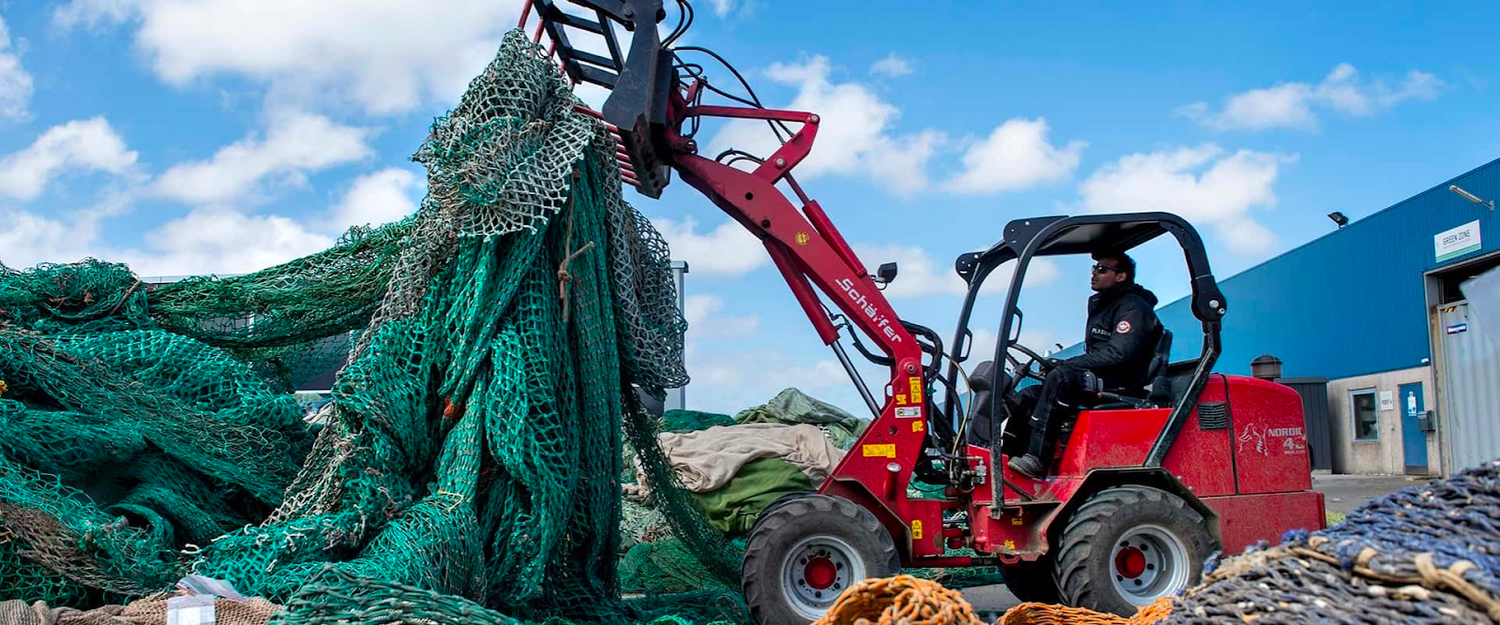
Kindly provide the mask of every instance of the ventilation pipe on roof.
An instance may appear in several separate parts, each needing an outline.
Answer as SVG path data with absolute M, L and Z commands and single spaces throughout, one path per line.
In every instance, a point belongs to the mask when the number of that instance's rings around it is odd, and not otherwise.
M 1275 380 L 1282 377 L 1282 367 L 1283 361 L 1272 355 L 1268 354 L 1264 354 L 1254 359 L 1251 363 L 1251 369 L 1253 377 L 1266 380 Z

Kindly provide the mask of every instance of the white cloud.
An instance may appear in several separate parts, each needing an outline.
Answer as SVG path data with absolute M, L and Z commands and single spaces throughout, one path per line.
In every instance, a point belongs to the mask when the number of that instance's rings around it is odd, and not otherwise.
M 422 184 L 418 176 L 409 170 L 393 167 L 360 177 L 353 182 L 344 196 L 330 211 L 330 229 L 344 230 L 351 226 L 371 225 L 376 226 L 406 218 L 417 210 L 417 197 Z
M 1228 247 L 1232 252 L 1243 255 L 1259 255 L 1268 252 L 1275 247 L 1278 241 L 1276 234 L 1263 225 L 1255 221 L 1247 219 L 1241 219 L 1221 224 L 1219 229 Z
M 96 237 L 97 219 L 85 217 L 67 220 L 48 217 L 25 211 L 13 210 L 0 213 L 0 219 L 4 220 L 6 227 L 0 230 L 0 263 L 15 269 L 25 269 L 43 262 L 74 262 L 90 255 L 89 242 Z
M 712 295 L 700 294 L 686 297 L 684 303 L 684 313 L 689 325 L 687 336 L 689 340 L 709 338 L 728 338 L 732 339 L 749 338 L 758 334 L 760 327 L 760 318 L 756 314 L 724 316 L 719 315 L 725 305 L 721 297 Z
M 137 153 L 127 149 L 125 142 L 102 116 L 86 120 L 75 120 L 49 129 L 27 148 L 0 159 L 0 195 L 30 201 L 40 196 L 52 179 L 67 169 L 105 172 L 117 175 L 131 174 L 137 160 Z
M 194 210 L 184 217 L 172 220 L 144 237 L 148 250 L 127 250 L 118 254 L 118 260 L 125 262 L 139 275 L 190 275 L 244 273 L 255 271 L 327 249 L 335 243 L 334 237 L 309 231 L 296 220 L 274 215 L 249 215 L 227 210 L 207 208 Z
M 972 375 L 972 369 L 982 362 L 993 360 L 997 341 L 996 330 L 972 328 L 973 337 L 969 352 L 969 359 L 964 366 Z M 1062 343 L 1065 348 L 1069 345 L 1057 337 L 1053 331 L 1045 329 L 1030 329 L 1022 328 L 1019 343 L 1045 357 L 1057 351 L 1057 344 Z M 1029 358 L 1018 350 L 1011 354 L 1024 363 Z M 1006 368 L 1011 368 L 1007 361 Z
M 809 392 L 825 389 L 850 390 L 852 380 L 836 360 L 825 359 L 807 363 L 799 362 L 786 352 L 774 348 L 744 352 L 717 352 L 705 354 L 698 350 L 690 351 L 687 358 L 688 372 L 692 379 L 687 391 L 694 409 L 722 411 L 732 413 L 762 403 L 784 388 L 793 387 Z M 862 405 L 855 411 L 853 406 L 842 406 L 859 415 L 866 412 Z
M 971 327 L 972 339 L 968 352 L 970 358 L 965 364 L 966 369 L 971 375 L 974 369 L 980 363 L 993 360 L 997 341 L 997 333 L 993 330 Z
M 942 132 L 928 129 L 914 134 L 903 135 L 892 140 L 889 148 L 871 152 L 866 155 L 864 165 L 870 175 L 883 182 L 887 188 L 899 196 L 908 197 L 927 188 L 930 184 L 926 164 L 948 140 Z
M 1025 276 L 1023 289 L 1032 288 L 1052 284 L 1060 277 L 1061 271 L 1058 265 L 1052 260 L 1045 258 L 1033 258 L 1030 262 Z M 1010 283 L 1010 278 L 1006 276 L 999 283 L 1007 288 Z
M 127 23 L 137 27 L 134 42 L 159 78 L 181 87 L 215 76 L 244 77 L 267 86 L 277 99 L 303 105 L 315 102 L 331 105 L 352 102 L 371 114 L 405 113 L 432 102 L 455 102 L 470 79 L 492 58 L 502 35 L 517 24 L 521 2 L 444 2 L 439 6 L 420 0 L 132 0 L 75 0 L 55 10 L 52 21 L 62 28 Z
M 672 259 L 687 262 L 691 273 L 695 275 L 738 276 L 749 273 L 767 262 L 768 256 L 762 243 L 735 221 L 726 221 L 707 233 L 698 234 L 696 220 L 689 217 L 679 221 L 662 218 L 652 219 L 652 224 L 668 242 Z
M 725 17 L 736 8 L 737 0 L 711 0 L 711 5 L 716 15 L 721 18 Z
M 1045 329 L 1022 329 L 1020 337 L 1020 344 L 1032 349 L 1042 355 L 1047 356 L 1051 352 L 1059 351 L 1057 345 L 1061 342 L 1053 331 Z
M 874 268 L 886 262 L 897 262 L 898 274 L 895 280 L 884 288 L 883 293 L 888 300 L 908 299 L 939 295 L 963 295 L 967 293 L 967 284 L 954 272 L 952 261 L 937 262 L 922 248 L 913 246 L 865 244 L 859 243 L 853 245 L 856 254 L 867 267 Z M 1024 285 L 1026 289 L 1053 283 L 1061 273 L 1054 261 L 1038 257 L 1030 263 Z M 1010 275 L 1006 271 L 1007 266 L 987 280 L 981 291 L 981 297 L 1004 294 L 1010 282 Z
M 1049 127 L 1044 117 L 1031 120 L 1016 118 L 1007 121 L 994 129 L 987 138 L 972 145 L 963 156 L 964 169 L 948 181 L 948 187 L 958 193 L 996 193 L 1062 181 L 1070 177 L 1076 169 L 1086 142 L 1075 140 L 1060 148 L 1048 142 Z
M 832 67 L 828 58 L 820 55 L 798 64 L 773 63 L 765 72 L 771 81 L 796 88 L 798 92 L 791 103 L 781 108 L 819 114 L 820 120 L 813 151 L 795 171 L 798 177 L 806 181 L 826 174 L 867 175 L 877 183 L 899 193 L 910 193 L 926 186 L 926 162 L 945 140 L 942 134 L 931 130 L 911 135 L 894 135 L 891 128 L 901 111 L 882 99 L 865 86 L 854 82 L 835 83 L 831 79 Z M 710 152 L 717 154 L 730 146 L 765 158 L 781 146 L 765 123 L 740 120 L 729 123 L 710 140 Z M 795 132 L 797 124 L 787 124 Z
M 412 171 L 391 167 L 360 176 L 348 184 L 341 196 L 320 215 L 305 219 L 295 219 L 275 214 L 252 214 L 218 205 L 199 206 L 183 217 L 170 221 L 145 235 L 146 249 L 130 249 L 120 254 L 139 275 L 194 275 L 206 273 L 248 273 L 328 249 L 351 226 L 377 226 L 399 220 L 415 212 L 425 182 Z
M 718 316 L 724 304 L 718 296 L 696 295 L 687 297 L 684 306 L 689 328 L 685 359 L 691 382 L 687 389 L 689 408 L 731 414 L 765 402 L 785 388 L 794 387 L 829 401 L 844 402 L 846 409 L 855 408 L 847 403 L 854 398 L 848 375 L 837 361 L 826 359 L 803 362 L 782 349 L 761 346 L 759 316 Z M 725 338 L 757 346 L 748 350 L 722 350 Z M 709 338 L 715 349 L 703 349 L 703 339 Z M 866 411 L 860 403 L 856 415 Z
M 0 18 L 0 116 L 12 119 L 24 119 L 28 117 L 27 107 L 33 92 L 33 79 L 22 66 L 19 57 L 13 47 L 6 23 Z
M 891 300 L 916 298 L 934 295 L 964 295 L 967 291 L 966 283 L 953 271 L 951 263 L 938 264 L 933 257 L 920 247 L 897 245 L 854 244 L 855 254 L 871 269 L 888 262 L 897 262 L 898 274 L 895 280 L 884 288 L 884 296 Z
M 281 176 L 284 181 L 293 184 L 301 184 L 306 173 L 367 158 L 375 153 L 366 142 L 374 132 L 368 129 L 340 125 L 325 117 L 297 112 L 280 112 L 272 115 L 270 129 L 263 137 L 253 134 L 219 150 L 208 160 L 180 164 L 169 168 L 155 183 L 156 192 L 162 196 L 194 204 L 207 204 L 233 201 L 255 191 L 258 183 L 267 176 Z
M 354 179 L 337 201 L 322 212 L 300 220 L 273 214 L 251 214 L 223 206 L 202 206 L 131 239 L 132 245 L 123 248 L 103 239 L 107 219 L 129 213 L 140 196 L 140 187 L 107 188 L 104 199 L 90 209 L 46 215 L 20 210 L 0 210 L 0 218 L 11 227 L 0 232 L 0 262 L 17 269 L 41 262 L 73 262 L 88 256 L 127 264 L 139 275 L 191 275 L 209 273 L 248 273 L 328 249 L 351 225 L 378 225 L 402 218 L 415 210 L 420 181 L 408 170 L 389 168 Z
M 835 360 L 823 360 L 808 364 L 794 363 L 787 354 L 777 353 L 737 354 L 730 358 L 748 358 L 771 368 L 768 374 L 748 363 L 739 363 L 728 359 L 689 368 L 693 380 L 687 389 L 687 402 L 690 409 L 734 415 L 740 411 L 763 404 L 786 388 L 794 388 L 817 399 L 834 405 L 862 419 L 870 420 L 871 414 L 860 399 L 849 377 Z
M 53 24 L 66 30 L 81 25 L 91 28 L 98 28 L 106 24 L 121 23 L 132 17 L 140 8 L 143 0 L 73 0 L 66 5 L 58 7 L 53 14 Z
M 850 384 L 851 380 L 842 366 L 836 360 L 821 360 L 809 365 L 794 365 L 771 368 L 766 377 L 766 383 L 773 386 L 812 389 L 835 387 Z
M 1437 97 L 1445 84 L 1432 74 L 1415 70 L 1410 70 L 1399 83 L 1393 86 L 1384 79 L 1364 82 L 1351 64 L 1343 63 L 1335 67 L 1320 83 L 1284 82 L 1268 88 L 1255 89 L 1227 97 L 1223 110 L 1216 113 L 1203 101 L 1178 108 L 1178 114 L 1194 119 L 1203 125 L 1218 130 L 1261 130 L 1275 128 L 1316 129 L 1319 121 L 1313 109 L 1324 108 L 1355 116 L 1368 116 L 1409 100 L 1431 101 Z
M 870 69 L 870 74 L 875 75 L 884 76 L 893 78 L 908 75 L 914 72 L 909 60 L 902 57 L 893 51 L 883 58 L 873 64 Z
M 1169 151 L 1130 154 L 1097 170 L 1080 187 L 1083 204 L 1091 212 L 1105 213 L 1156 210 L 1177 213 L 1197 225 L 1214 225 L 1233 251 L 1249 254 L 1266 251 L 1276 244 L 1275 234 L 1252 219 L 1251 209 L 1274 207 L 1279 200 L 1272 189 L 1282 166 L 1295 162 L 1297 156 L 1242 150 L 1228 155 L 1217 145 L 1207 144 L 1195 147 L 1180 147 Z
M 16 269 L 28 268 L 43 262 L 75 262 L 90 256 L 111 261 L 114 255 L 98 243 L 102 223 L 105 219 L 123 214 L 129 211 L 133 196 L 131 190 L 107 189 L 98 203 L 84 209 L 68 211 L 49 211 L 44 214 L 18 209 L 0 209 L 0 222 L 8 226 L 0 231 L 0 263 Z

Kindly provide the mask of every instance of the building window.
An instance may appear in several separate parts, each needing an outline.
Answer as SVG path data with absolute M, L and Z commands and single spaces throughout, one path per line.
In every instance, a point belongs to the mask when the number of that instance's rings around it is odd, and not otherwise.
M 1351 392 L 1351 412 L 1353 425 L 1354 441 L 1373 441 L 1378 440 L 1378 419 L 1376 390 L 1369 390 Z

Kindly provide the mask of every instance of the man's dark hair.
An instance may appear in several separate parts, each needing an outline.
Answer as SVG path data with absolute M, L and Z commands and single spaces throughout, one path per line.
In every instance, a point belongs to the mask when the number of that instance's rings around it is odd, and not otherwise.
M 1133 284 L 1136 280 L 1136 263 L 1129 255 L 1123 252 L 1113 251 L 1096 252 L 1093 256 L 1094 261 L 1111 261 L 1119 272 L 1129 275 L 1125 282 Z

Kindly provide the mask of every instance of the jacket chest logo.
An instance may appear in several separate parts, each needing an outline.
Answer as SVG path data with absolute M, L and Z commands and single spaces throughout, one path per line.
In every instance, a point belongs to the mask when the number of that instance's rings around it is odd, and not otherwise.
M 1111 333 L 1109 329 L 1100 327 L 1092 327 L 1090 330 L 1092 335 L 1096 337 L 1107 338 L 1109 337 Z

